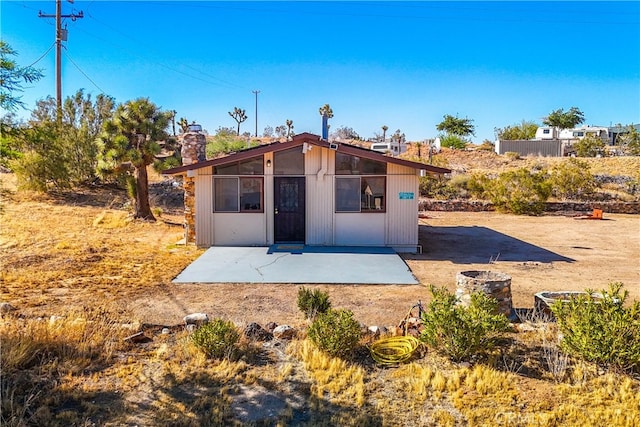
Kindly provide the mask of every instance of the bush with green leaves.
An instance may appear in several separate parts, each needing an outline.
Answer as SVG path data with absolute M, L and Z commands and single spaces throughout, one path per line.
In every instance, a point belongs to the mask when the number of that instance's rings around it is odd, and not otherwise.
M 430 291 L 433 298 L 422 315 L 423 330 L 419 338 L 436 351 L 444 354 L 454 361 L 458 361 L 466 359 L 473 355 L 485 352 L 493 348 L 497 339 L 509 329 L 509 321 L 505 315 L 498 312 L 498 301 L 480 292 L 472 293 L 469 307 L 459 305 L 456 296 L 445 289 L 431 286 Z
M 465 149 L 468 143 L 463 137 L 455 134 L 448 134 L 440 136 L 440 142 L 442 147 L 456 149 Z
M 628 291 L 622 291 L 622 282 L 610 283 L 608 291 L 602 290 L 599 296 L 590 290 L 566 302 L 557 302 L 552 305 L 551 309 L 557 320 L 559 330 L 562 335 L 561 348 L 568 353 L 579 357 L 585 360 L 621 369 L 640 371 L 640 302 L 636 301 L 632 305 L 625 306 L 625 302 L 628 296 Z
M 485 188 L 485 193 L 496 208 L 497 210 L 511 212 L 515 214 L 539 214 L 544 211 L 545 203 L 551 195 L 551 184 L 547 178 L 547 173 L 545 169 L 538 169 L 530 170 L 526 168 L 519 168 L 519 169 L 507 171 L 500 174 L 497 179 L 491 180 Z
M 336 310 L 330 309 L 327 312 L 318 314 L 308 329 L 308 337 L 318 348 L 335 357 L 344 357 L 348 355 L 358 346 L 361 335 L 361 328 L 358 322 L 354 319 L 352 311 L 341 309 Z
M 591 134 L 587 134 L 585 137 L 579 140 L 572 144 L 572 146 L 576 153 L 577 157 L 595 157 L 604 153 L 605 144 L 602 139 Z
M 297 305 L 300 311 L 304 314 L 306 318 L 310 319 L 315 318 L 317 314 L 326 312 L 331 308 L 331 304 L 328 293 L 324 292 L 319 289 L 311 290 L 301 286 L 298 291 L 297 301 Z
M 555 196 L 561 199 L 578 200 L 587 199 L 594 193 L 596 186 L 596 180 L 591 172 L 589 164 L 585 161 L 574 158 L 571 158 L 554 166 L 550 171 L 550 182 L 552 187 L 552 191 Z
M 192 333 L 190 337 L 193 344 L 211 358 L 217 359 L 230 358 L 234 353 L 237 347 L 237 344 L 240 338 L 240 334 L 236 326 L 231 321 L 227 321 L 220 319 L 214 319 L 214 320 L 199 327 Z

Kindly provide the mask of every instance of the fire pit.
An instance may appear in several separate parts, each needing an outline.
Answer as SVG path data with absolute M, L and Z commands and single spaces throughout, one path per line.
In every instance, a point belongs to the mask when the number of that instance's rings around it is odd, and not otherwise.
M 563 303 L 568 303 L 573 299 L 581 295 L 588 295 L 588 293 L 584 291 L 542 291 L 534 295 L 534 306 L 536 311 L 553 319 L 554 317 L 550 308 L 552 304 L 559 301 Z M 591 296 L 597 301 L 603 298 L 602 294 L 598 293 L 592 293 Z
M 475 292 L 482 292 L 498 301 L 498 311 L 506 315 L 511 320 L 515 322 L 516 318 L 512 305 L 511 284 L 511 276 L 500 272 L 490 271 L 465 271 L 457 273 L 456 278 L 457 285 L 456 296 L 460 304 L 464 306 L 469 306 L 471 299 L 471 294 Z

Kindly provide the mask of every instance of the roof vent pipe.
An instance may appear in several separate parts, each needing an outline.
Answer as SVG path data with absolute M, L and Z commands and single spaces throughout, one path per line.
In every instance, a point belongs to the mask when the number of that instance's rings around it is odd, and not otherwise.
M 323 114 L 322 117 L 322 139 L 326 141 L 327 139 L 328 141 L 328 116 L 325 114 Z

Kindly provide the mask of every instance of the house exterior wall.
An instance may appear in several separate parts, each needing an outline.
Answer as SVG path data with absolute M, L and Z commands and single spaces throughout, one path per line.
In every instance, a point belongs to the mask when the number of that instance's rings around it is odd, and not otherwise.
M 331 246 L 335 244 L 334 235 L 334 215 L 335 207 L 334 187 L 335 159 L 335 151 L 319 147 L 315 147 L 305 154 L 306 190 L 307 201 L 306 208 L 306 240 L 308 245 Z
M 204 168 L 196 170 L 197 174 L 195 178 L 195 200 L 196 220 L 195 224 L 196 236 L 195 242 L 197 246 L 206 247 L 213 246 L 215 241 L 212 217 L 213 207 L 212 172 L 212 168 Z
M 385 244 L 400 252 L 415 252 L 418 244 L 418 213 L 419 191 L 419 178 L 418 173 L 415 169 L 388 163 L 387 194 L 387 207 L 385 229 L 386 234 Z
M 335 213 L 335 151 L 316 146 L 305 154 L 306 212 L 305 243 L 309 245 L 328 246 L 342 245 L 365 246 L 390 246 L 401 252 L 415 252 L 418 242 L 418 175 L 415 168 L 387 163 L 387 192 L 386 213 Z M 196 199 L 196 244 L 201 247 L 218 246 L 266 246 L 274 243 L 274 188 L 273 168 L 265 166 L 264 185 L 264 213 L 213 213 L 213 172 L 211 167 L 198 169 L 195 177 Z M 273 160 L 272 153 L 264 154 L 264 161 Z

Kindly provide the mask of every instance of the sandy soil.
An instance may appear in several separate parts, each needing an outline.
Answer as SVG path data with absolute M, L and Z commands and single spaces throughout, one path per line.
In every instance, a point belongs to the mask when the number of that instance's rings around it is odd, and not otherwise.
M 514 307 L 532 307 L 535 293 L 544 290 L 558 291 L 563 290 L 605 289 L 610 282 L 623 282 L 631 300 L 640 300 L 640 216 L 605 214 L 605 220 L 580 220 L 564 216 L 529 217 L 493 213 L 433 212 L 420 221 L 420 241 L 423 247 L 423 254 L 405 256 L 406 261 L 421 284 L 413 286 L 315 285 L 329 293 L 333 306 L 350 309 L 360 321 L 368 325 L 397 325 L 417 300 L 429 301 L 428 285 L 444 286 L 454 292 L 456 272 L 482 270 L 500 271 L 512 276 L 512 295 Z M 244 284 L 184 285 L 166 284 L 160 291 L 130 300 L 129 307 L 147 323 L 176 324 L 186 313 L 205 312 L 211 316 L 228 318 L 240 324 L 276 322 L 296 325 L 304 322 L 296 306 L 296 297 L 299 286 L 283 284 L 265 285 Z

